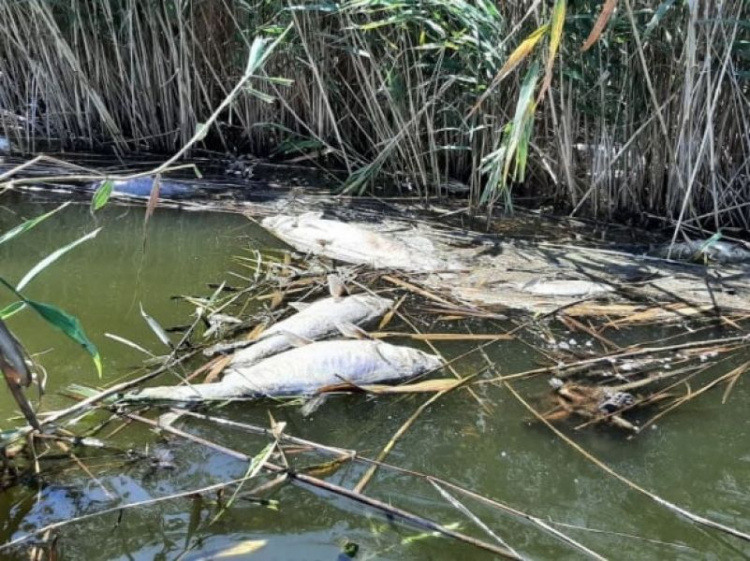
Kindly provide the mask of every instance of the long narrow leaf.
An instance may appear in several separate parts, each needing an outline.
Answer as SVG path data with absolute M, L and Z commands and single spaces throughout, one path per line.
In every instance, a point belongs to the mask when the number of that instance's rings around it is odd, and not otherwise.
M 527 130 L 527 124 L 529 119 L 533 119 L 535 106 L 534 101 L 534 92 L 539 76 L 539 64 L 535 62 L 529 69 L 522 84 L 517 104 L 513 122 L 513 128 L 509 143 L 503 170 L 503 182 L 507 182 L 511 162 L 516 158 L 516 170 L 518 166 L 517 152 L 523 138 L 530 134 Z
M 103 181 L 96 190 L 92 198 L 91 205 L 91 209 L 92 213 L 97 211 L 104 207 L 110 199 L 114 186 L 114 182 L 108 179 Z
M 502 81 L 511 72 L 532 53 L 534 49 L 539 42 L 547 33 L 550 25 L 546 24 L 539 27 L 533 32 L 515 49 L 499 72 L 497 74 L 488 88 L 482 95 L 472 108 L 470 114 L 474 113 L 486 98 Z
M 75 241 L 55 251 L 40 261 L 21 279 L 16 288 L 19 291 L 23 290 L 38 274 L 68 252 L 82 243 L 96 237 L 102 228 L 99 228 Z
M 618 0 L 606 0 L 601 12 L 595 24 L 580 51 L 586 51 L 597 42 L 616 7 Z
M 542 100 L 552 81 L 555 59 L 561 43 L 564 24 L 565 20 L 567 0 L 556 0 L 552 13 L 550 28 L 549 50 L 545 71 L 545 77 L 541 88 L 537 98 L 537 104 Z
M 33 309 L 44 319 L 49 323 L 60 330 L 67 336 L 74 341 L 80 344 L 92 358 L 100 378 L 102 374 L 102 367 L 101 358 L 95 345 L 89 340 L 77 318 L 54 306 L 29 299 L 19 292 L 14 286 L 0 276 L 0 283 L 12 292 L 27 305 Z
M 43 318 L 49 323 L 60 330 L 71 339 L 80 344 L 83 348 L 92 358 L 100 378 L 102 374 L 102 367 L 101 358 L 95 345 L 87 337 L 78 319 L 64 311 L 52 305 L 28 299 L 25 299 L 26 304 L 37 312 Z
M 70 204 L 70 202 L 66 202 L 52 211 L 35 218 L 26 221 L 10 230 L 1 236 L 0 237 L 0 245 L 31 229 Z
M 166 346 L 173 349 L 173 344 L 170 339 L 163 327 L 152 317 L 146 313 L 141 303 L 140 308 L 140 312 L 142 316 L 147 323 L 150 328 L 161 342 Z

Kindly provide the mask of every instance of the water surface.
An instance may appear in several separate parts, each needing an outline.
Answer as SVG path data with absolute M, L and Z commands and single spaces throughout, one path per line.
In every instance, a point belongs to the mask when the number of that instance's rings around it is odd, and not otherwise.
M 106 379 L 98 381 L 93 364 L 80 349 L 26 310 L 7 322 L 50 374 L 45 409 L 63 408 L 72 402 L 57 392 L 71 383 L 100 385 L 128 375 L 142 363 L 140 353 L 103 336 L 113 332 L 160 354 L 166 352 L 140 317 L 139 305 L 165 326 L 188 323 L 193 308 L 173 295 L 209 295 L 208 283 L 236 282 L 234 257 L 252 248 L 280 247 L 274 239 L 241 216 L 158 210 L 148 226 L 144 252 L 143 209 L 111 206 L 94 220 L 85 206 L 69 207 L 33 231 L 1 247 L 2 277 L 16 283 L 41 257 L 99 226 L 105 227 L 97 238 L 70 253 L 35 280 L 26 291 L 30 297 L 60 306 L 78 317 L 102 353 Z M 535 420 L 505 388 L 487 384 L 475 387 L 480 403 L 464 389 L 447 395 L 428 408 L 398 442 L 387 460 L 396 465 L 443 478 L 543 519 L 591 548 L 609 559 L 742 559 L 750 556 L 750 548 L 743 542 L 693 525 L 606 474 Z M 492 559 L 492 554 L 436 536 L 413 540 L 421 532 L 330 494 L 289 484 L 264 495 L 279 501 L 278 511 L 242 499 L 216 519 L 215 494 L 179 499 L 89 519 L 60 529 L 58 547 L 62 559 L 204 559 L 248 539 L 266 542 L 250 559 L 336 559 L 347 540 L 361 546 L 356 559 Z M 573 432 L 572 425 L 561 425 L 580 445 L 616 471 L 671 502 L 750 533 L 750 419 L 746 413 L 750 390 L 741 378 L 726 404 L 721 403 L 721 390 L 705 394 L 634 438 L 604 427 Z M 109 429 L 98 435 L 118 450 L 79 453 L 96 481 L 68 459 L 43 461 L 43 486 L 31 480 L 0 494 L 3 542 L 43 525 L 116 506 L 206 486 L 244 475 L 248 465 L 202 446 L 132 425 L 109 437 Z M 301 415 L 299 407 L 266 402 L 232 404 L 212 414 L 268 427 L 270 417 L 287 423 L 287 433 L 374 457 L 429 395 L 398 397 L 336 396 L 308 418 Z M 458 523 L 460 531 L 494 541 L 423 480 L 401 473 L 381 469 L 365 491 L 375 498 L 445 524 Z M 584 555 L 527 522 L 452 492 L 458 500 L 521 554 L 533 559 L 580 559 Z M 184 419 L 177 426 L 209 440 L 254 456 L 269 440 L 203 421 Z M 489 359 L 501 374 L 524 371 L 544 361 L 544 357 L 521 341 L 502 341 L 486 348 Z M 9 202 L 0 212 L 0 232 L 49 208 L 43 205 Z M 126 462 L 123 450 L 147 450 L 170 450 L 175 469 L 152 469 L 147 462 Z M 352 488 L 367 468 L 352 462 L 321 478 Z M 439 331 L 467 328 L 497 332 L 513 326 L 496 322 L 458 326 L 424 317 L 424 328 Z M 537 407 L 544 409 L 545 380 L 514 382 L 514 387 Z M 681 330 L 655 330 L 636 333 L 613 332 L 606 335 L 624 344 L 635 338 L 656 340 Z M 462 375 L 484 368 L 484 359 L 476 353 L 456 364 Z M 328 456 L 309 454 L 289 457 L 298 468 L 329 460 Z M 438 346 L 449 357 L 464 353 L 472 345 L 451 343 Z M 5 427 L 16 409 L 5 392 L 0 392 Z M 16 549 L 13 558 L 25 558 L 23 549 Z M 95 419 L 83 419 L 80 426 L 91 426 Z M 2 305 L 13 300 L 4 293 Z M 575 335 L 582 346 L 587 337 Z

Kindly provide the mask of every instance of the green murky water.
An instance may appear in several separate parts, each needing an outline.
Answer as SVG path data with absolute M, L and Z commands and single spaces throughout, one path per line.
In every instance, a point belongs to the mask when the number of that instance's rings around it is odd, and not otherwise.
M 388 462 L 440 477 L 545 520 L 604 557 L 614 559 L 741 559 L 750 557 L 750 544 L 691 524 L 603 472 L 529 415 L 507 390 L 491 385 L 474 386 L 485 408 L 464 390 L 448 394 L 427 409 L 396 445 Z M 98 218 L 101 234 L 50 268 L 28 288 L 29 296 L 58 305 L 78 316 L 103 355 L 107 383 L 126 375 L 141 363 L 141 354 L 103 336 L 110 332 L 134 341 L 157 353 L 164 353 L 140 316 L 139 304 L 164 325 L 184 324 L 192 310 L 187 304 L 170 299 L 174 294 L 208 294 L 207 283 L 231 281 L 232 257 L 249 247 L 275 246 L 274 240 L 243 217 L 159 210 L 150 222 L 145 255 L 143 249 L 143 209 L 110 207 Z M 492 554 L 442 538 L 413 539 L 420 531 L 388 519 L 353 502 L 301 486 L 284 485 L 265 495 L 279 501 L 278 511 L 241 499 L 216 520 L 212 494 L 201 500 L 183 498 L 86 519 L 60 529 L 57 549 L 62 559 L 210 559 L 236 545 L 255 539 L 266 543 L 258 552 L 233 558 L 336 560 L 347 540 L 359 544 L 357 559 L 492 559 Z M 710 392 L 631 440 L 609 429 L 567 430 L 580 445 L 621 474 L 675 504 L 750 533 L 750 388 L 742 379 L 725 405 L 720 392 Z M 106 440 L 120 450 L 148 448 L 172 452 L 175 469 L 153 469 L 145 462 L 126 463 L 119 452 L 83 451 L 80 457 L 97 479 L 93 479 L 69 460 L 43 460 L 43 486 L 30 481 L 0 494 L 1 541 L 6 542 L 44 525 L 126 504 L 202 487 L 244 475 L 247 464 L 181 439 L 160 437 L 141 426 L 131 426 Z M 268 427 L 269 411 L 293 435 L 375 456 L 429 395 L 369 399 L 361 396 L 336 397 L 307 418 L 297 408 L 265 402 L 233 404 L 213 414 Z M 94 367 L 80 350 L 27 311 L 8 322 L 32 353 L 37 353 L 49 374 L 46 409 L 66 407 L 71 401 L 55 392 L 72 382 L 97 385 Z M 460 523 L 459 531 L 494 541 L 425 481 L 402 473 L 380 469 L 366 491 L 375 498 L 445 524 Z M 85 207 L 70 207 L 35 230 L 0 248 L 3 278 L 16 282 L 42 256 L 96 227 Z M 523 520 L 452 492 L 469 510 L 522 555 L 534 559 L 585 559 L 585 555 Z M 267 439 L 204 421 L 180 420 L 179 428 L 253 456 L 267 444 Z M 487 348 L 488 356 L 504 375 L 536 366 L 542 357 L 520 341 L 503 341 Z M 0 231 L 46 209 L 38 205 L 14 203 L 0 210 Z M 322 477 L 335 484 L 353 488 L 368 466 L 352 462 Z M 514 384 L 524 396 L 541 396 L 546 388 L 542 380 Z M 484 364 L 479 356 L 456 363 L 464 375 L 480 369 Z M 289 458 L 298 466 L 311 465 L 331 458 L 312 454 Z M 437 345 L 448 356 L 457 356 L 471 346 L 454 344 Z M 0 400 L 5 419 L 14 414 L 14 405 L 3 391 Z M 28 559 L 23 548 L 0 552 L 2 558 Z M 504 326 L 473 324 L 471 328 L 497 332 Z M 658 340 L 668 332 L 640 332 L 641 337 Z M 628 333 L 607 333 L 614 339 L 627 340 Z M 451 327 L 437 323 L 431 329 L 443 332 Z

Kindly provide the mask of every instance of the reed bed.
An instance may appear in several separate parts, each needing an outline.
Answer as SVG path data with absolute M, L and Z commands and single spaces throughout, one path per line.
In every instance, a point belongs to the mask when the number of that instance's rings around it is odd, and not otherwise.
M 468 186 L 473 207 L 510 206 L 511 193 L 542 197 L 569 211 L 619 219 L 654 219 L 687 227 L 749 227 L 748 42 L 750 6 L 742 0 L 696 3 L 635 1 L 583 2 L 568 5 L 565 1 L 496 3 L 489 0 L 352 0 L 337 2 L 222 1 L 31 0 L 0 4 L 0 132 L 32 153 L 40 149 L 39 139 L 60 143 L 63 147 L 124 153 L 144 151 L 174 152 L 190 140 L 242 76 L 253 37 L 278 38 L 289 25 L 291 29 L 255 81 L 222 112 L 203 144 L 220 150 L 309 161 L 349 172 L 343 189 L 356 194 L 390 183 L 419 196 L 445 196 L 460 184 Z

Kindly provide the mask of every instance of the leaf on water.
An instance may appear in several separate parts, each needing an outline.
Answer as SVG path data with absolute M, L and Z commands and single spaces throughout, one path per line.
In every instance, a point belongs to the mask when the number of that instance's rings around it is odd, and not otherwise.
M 616 7 L 618 0 L 606 0 L 601 12 L 595 24 L 580 51 L 586 51 L 597 42 Z
M 37 263 L 21 280 L 16 287 L 16 290 L 21 291 L 25 287 L 42 271 L 68 252 L 82 243 L 96 237 L 102 228 L 98 228 L 65 246 L 55 251 Z
M 33 219 L 28 220 L 17 226 L 0 236 L 0 245 L 29 230 L 45 220 L 70 204 L 70 202 L 67 202 L 47 213 Z
M 109 333 L 105 333 L 104 336 L 125 345 L 130 347 L 142 353 L 147 355 L 152 358 L 155 358 L 155 355 L 146 349 L 142 347 L 136 343 L 125 338 Z
M 168 335 L 161 325 L 157 322 L 154 318 L 147 314 L 143 308 L 142 304 L 139 304 L 140 308 L 140 312 L 142 316 L 152 331 L 163 344 L 172 350 L 173 345 Z
M 102 367 L 101 358 L 95 345 L 87 337 L 78 319 L 64 311 L 54 306 L 28 299 L 24 301 L 39 314 L 44 319 L 49 323 L 59 329 L 68 337 L 81 345 L 84 349 L 92 358 L 96 367 L 98 375 L 101 379 L 102 373 Z
M 401 541 L 402 545 L 409 545 L 413 543 L 418 542 L 429 538 L 440 537 L 442 535 L 438 532 L 425 532 L 413 535 L 405 538 Z M 454 530 L 459 530 L 461 527 L 460 523 L 456 523 L 445 524 L 443 527 L 447 529 Z
M 262 549 L 267 544 L 267 540 L 248 540 L 246 541 L 240 542 L 223 550 L 212 554 L 208 557 L 204 557 L 200 558 L 200 561 L 204 561 L 220 559 L 227 559 L 235 557 L 241 557 L 255 553 Z
M 96 212 L 105 206 L 110 198 L 114 187 L 114 182 L 108 178 L 102 182 L 96 190 L 92 198 L 91 205 L 91 213 Z

